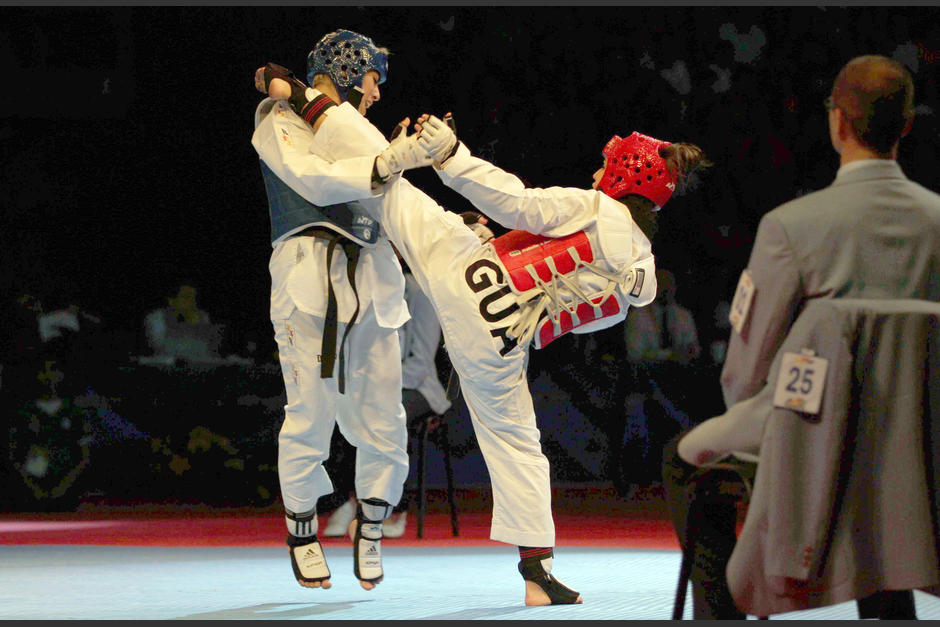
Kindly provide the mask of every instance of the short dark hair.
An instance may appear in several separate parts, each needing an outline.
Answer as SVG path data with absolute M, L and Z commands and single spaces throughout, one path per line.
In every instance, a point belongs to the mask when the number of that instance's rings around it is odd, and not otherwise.
M 853 59 L 844 66 L 835 79 L 832 91 L 832 104 L 841 110 L 850 122 L 858 140 L 880 154 L 887 154 L 900 139 L 905 128 L 914 116 L 914 88 L 911 74 L 901 63 L 880 55 L 864 55 Z

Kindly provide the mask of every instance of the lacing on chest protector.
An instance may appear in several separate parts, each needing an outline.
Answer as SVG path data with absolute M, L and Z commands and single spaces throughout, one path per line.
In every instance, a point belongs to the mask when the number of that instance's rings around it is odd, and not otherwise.
M 589 305 L 594 316 L 589 322 L 610 315 L 601 308 L 607 303 L 610 296 L 615 293 L 619 284 L 626 284 L 634 273 L 632 268 L 620 274 L 613 273 L 581 259 L 575 246 L 566 249 L 575 263 L 574 270 L 562 275 L 557 270 L 552 256 L 543 259 L 548 266 L 552 275 L 549 281 L 542 280 L 533 264 L 529 264 L 524 267 L 536 285 L 534 289 L 540 292 L 521 305 L 520 317 L 510 327 L 506 333 L 510 336 L 516 338 L 518 343 L 524 344 L 532 339 L 541 320 L 547 316 L 554 326 L 556 336 L 562 333 L 562 315 L 565 311 L 571 316 L 572 328 L 582 325 L 578 310 L 582 303 Z M 608 283 L 603 290 L 590 296 L 583 290 L 578 278 L 579 272 L 582 268 L 607 279 Z M 567 288 L 570 292 L 564 293 L 562 288 Z

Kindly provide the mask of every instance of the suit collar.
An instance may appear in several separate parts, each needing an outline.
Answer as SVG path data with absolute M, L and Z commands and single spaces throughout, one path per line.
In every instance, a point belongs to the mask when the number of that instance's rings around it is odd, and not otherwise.
M 856 162 L 840 169 L 832 185 L 838 185 L 886 178 L 895 179 L 907 179 L 896 160 L 887 159 L 875 159 L 862 162 Z

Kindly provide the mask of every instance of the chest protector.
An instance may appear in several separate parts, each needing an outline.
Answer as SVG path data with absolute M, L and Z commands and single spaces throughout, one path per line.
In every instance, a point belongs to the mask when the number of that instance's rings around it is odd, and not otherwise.
M 319 226 L 331 229 L 362 246 L 374 244 L 377 240 L 379 231 L 379 223 L 368 215 L 366 211 L 358 202 L 342 203 L 321 207 L 310 203 L 277 177 L 271 169 L 262 161 L 261 165 L 269 206 L 272 244 L 302 227 Z
M 356 299 L 356 308 L 351 319 L 355 321 L 359 312 L 359 297 L 355 282 L 355 273 L 362 246 L 374 244 L 378 239 L 379 223 L 368 215 L 358 202 L 344 203 L 320 207 L 310 203 L 277 177 L 271 169 L 262 161 L 261 166 L 268 198 L 271 223 L 272 245 L 284 237 L 305 227 L 317 226 L 329 229 L 338 234 L 329 241 L 327 252 L 328 301 L 321 347 L 321 378 L 332 378 L 335 359 L 338 355 L 339 362 L 337 379 L 339 392 L 345 394 L 345 346 L 347 337 L 353 325 L 347 325 L 337 352 L 337 304 L 330 271 L 335 247 L 340 245 L 346 254 L 348 279 Z
M 542 348 L 561 336 L 580 326 L 622 313 L 624 308 L 617 291 L 618 277 L 593 265 L 594 253 L 586 233 L 581 231 L 557 239 L 516 230 L 492 240 L 497 255 L 510 279 L 509 284 L 520 300 L 523 313 L 509 331 L 521 344 L 532 338 L 536 349 Z M 577 277 L 586 271 L 608 278 L 607 288 L 598 293 L 586 295 Z

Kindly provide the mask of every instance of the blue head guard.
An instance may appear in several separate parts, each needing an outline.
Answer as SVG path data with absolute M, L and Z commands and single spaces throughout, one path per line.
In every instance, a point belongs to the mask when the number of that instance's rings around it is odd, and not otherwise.
M 347 93 L 353 87 L 362 87 L 363 79 L 368 71 L 375 70 L 379 75 L 379 85 L 386 80 L 387 68 L 387 54 L 379 50 L 371 38 L 345 29 L 340 29 L 322 37 L 307 57 L 307 76 L 308 84 L 312 85 L 315 74 L 329 74 L 344 101 Z

